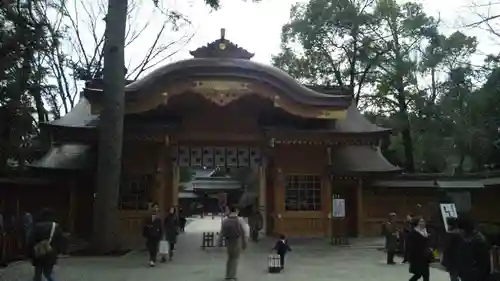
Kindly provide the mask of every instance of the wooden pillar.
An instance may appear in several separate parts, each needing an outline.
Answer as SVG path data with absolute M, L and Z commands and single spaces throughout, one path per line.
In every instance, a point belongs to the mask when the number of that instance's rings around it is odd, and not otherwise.
M 365 214 L 364 216 L 363 205 L 363 182 L 362 178 L 359 178 L 357 182 L 356 190 L 356 194 L 357 222 L 357 228 L 358 236 L 361 236 L 365 234 L 364 230 Z
M 325 206 L 326 210 L 325 209 L 326 215 L 325 228 L 326 230 L 324 235 L 332 237 L 334 231 L 333 226 L 333 211 L 332 213 L 333 208 L 332 203 L 334 196 L 334 188 L 333 184 L 334 182 L 332 177 L 330 174 L 330 168 L 332 164 L 333 159 L 332 158 L 331 147 L 326 147 L 327 159 L 327 174 L 324 181 L 326 191 L 323 195 L 326 199 L 323 205 Z
M 177 206 L 178 204 L 179 183 L 180 181 L 180 170 L 179 166 L 175 165 L 172 168 L 172 182 L 171 195 L 172 200 L 171 203 L 172 205 L 170 206 Z
M 266 195 L 267 192 L 266 187 L 266 169 L 265 165 L 266 165 L 264 161 L 262 161 L 262 163 L 259 167 L 259 210 L 262 216 L 263 220 L 263 226 L 261 232 L 264 234 L 268 234 L 266 233 L 267 225 L 267 211 L 268 209 L 266 205 L 267 200 Z
M 166 192 L 167 186 L 166 182 L 168 174 L 167 173 L 167 169 L 168 149 L 167 144 L 163 145 L 159 148 L 157 162 L 157 187 L 156 192 L 157 202 L 162 213 L 166 213 L 166 208 L 169 208 L 166 204 Z
M 77 191 L 76 182 L 73 180 L 70 181 L 69 193 L 68 224 L 69 232 L 72 234 L 76 233 L 75 232 L 75 217 L 77 208 L 76 203 L 77 205 L 76 194 Z

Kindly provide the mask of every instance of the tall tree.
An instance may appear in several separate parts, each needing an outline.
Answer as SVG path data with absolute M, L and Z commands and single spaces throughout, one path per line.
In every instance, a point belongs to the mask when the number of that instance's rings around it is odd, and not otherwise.
M 108 0 L 108 6 L 106 20 L 104 55 L 104 69 L 103 73 L 104 87 L 103 106 L 100 117 L 97 186 L 94 208 L 93 243 L 95 251 L 102 253 L 109 252 L 117 248 L 118 214 L 118 201 L 121 171 L 121 160 L 123 137 L 124 98 L 125 76 L 125 64 L 124 55 L 128 5 L 128 0 Z M 214 8 L 219 8 L 219 1 L 211 0 L 204 1 Z M 159 7 L 159 0 L 153 0 L 154 4 Z
M 37 125 L 39 121 L 44 121 L 46 116 L 40 93 L 43 86 L 38 83 L 48 74 L 41 68 L 37 67 L 36 60 L 48 49 L 43 39 L 47 34 L 46 26 L 36 12 L 36 4 L 32 1 L 14 1 L 5 3 L 0 6 L 0 85 L 0 111 L 2 119 L 0 125 L 0 172 L 6 172 L 9 163 L 14 164 L 22 169 L 28 157 L 27 153 L 32 140 L 37 134 Z
M 415 117 L 412 123 L 412 131 L 415 142 L 414 146 L 415 160 L 416 167 L 423 171 L 441 171 L 452 165 L 455 153 L 458 147 L 455 142 L 455 137 L 466 136 L 465 132 L 452 137 L 448 129 L 444 129 L 449 125 L 446 120 L 458 120 L 448 114 L 454 112 L 448 107 L 453 104 L 442 101 L 446 98 L 449 102 L 450 93 L 452 89 L 458 90 L 459 84 L 462 91 L 456 92 L 455 97 L 461 97 L 460 101 L 467 104 L 470 100 L 468 95 L 461 95 L 465 89 L 472 90 L 470 82 L 474 73 L 471 68 L 470 56 L 476 51 L 477 43 L 476 38 L 467 36 L 457 31 L 447 37 L 441 34 L 437 34 L 431 37 L 428 44 L 424 45 L 419 66 L 419 73 L 421 80 L 430 82 L 419 86 L 420 89 L 414 99 L 415 107 Z M 458 130 L 457 123 L 450 127 Z M 464 117 L 466 112 L 461 112 L 465 114 L 456 117 Z M 435 122 L 435 120 L 442 120 L 442 122 Z M 449 87 L 456 84 L 456 87 Z
M 428 38 L 437 35 L 437 22 L 432 18 L 426 15 L 421 5 L 410 2 L 399 4 L 394 0 L 379 0 L 375 8 L 374 17 L 378 26 L 373 30 L 378 47 L 383 54 L 377 66 L 378 74 L 377 83 L 378 95 L 375 101 L 383 108 L 389 109 L 397 115 L 397 129 L 401 134 L 404 150 L 404 161 L 406 170 L 411 172 L 415 170 L 414 162 L 413 145 L 410 123 L 410 108 L 412 100 L 412 95 L 416 93 L 417 78 L 416 73 L 418 62 L 418 56 L 421 44 Z
M 373 7 L 374 0 L 312 0 L 307 3 L 300 3 L 293 6 L 291 10 L 290 22 L 283 27 L 281 39 L 282 47 L 281 53 L 273 57 L 272 61 L 274 65 L 286 71 L 296 78 L 307 83 L 335 84 L 350 88 L 354 91 L 356 103 L 358 102 L 365 86 L 371 82 L 373 69 L 376 65 L 381 53 L 373 47 L 374 39 L 372 35 L 375 23 L 371 14 Z

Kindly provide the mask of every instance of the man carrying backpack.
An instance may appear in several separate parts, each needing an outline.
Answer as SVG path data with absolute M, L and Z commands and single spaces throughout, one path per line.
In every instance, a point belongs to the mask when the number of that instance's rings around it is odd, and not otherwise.
M 30 251 L 30 257 L 35 270 L 33 281 L 42 281 L 42 275 L 49 281 L 53 281 L 52 273 L 54 265 L 57 263 L 57 257 L 61 250 L 61 246 L 64 242 L 64 236 L 61 227 L 53 220 L 51 211 L 47 209 L 43 209 L 40 215 L 39 221 L 35 224 L 29 245 Z
M 226 273 L 225 280 L 236 280 L 238 263 L 241 252 L 246 249 L 247 245 L 247 237 L 244 222 L 240 217 L 238 217 L 236 208 L 230 207 L 230 212 L 227 218 L 222 221 L 222 223 L 219 238 L 218 245 L 222 246 L 222 240 L 225 239 L 226 241 L 227 252 Z

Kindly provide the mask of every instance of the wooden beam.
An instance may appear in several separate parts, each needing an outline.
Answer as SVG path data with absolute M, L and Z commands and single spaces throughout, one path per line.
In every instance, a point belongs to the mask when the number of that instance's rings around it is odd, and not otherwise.
M 69 232 L 72 234 L 76 233 L 75 232 L 75 215 L 77 208 L 77 204 L 78 200 L 76 200 L 76 190 L 77 190 L 76 186 L 76 182 L 73 180 L 70 181 L 69 196 L 69 203 L 68 222 Z
M 178 204 L 179 183 L 180 179 L 180 170 L 179 166 L 175 165 L 173 166 L 173 170 L 172 183 L 173 181 L 172 188 L 172 199 L 171 206 L 177 206 Z
M 267 223 L 267 212 L 268 208 L 266 205 L 267 200 L 266 195 L 266 165 L 265 161 L 261 161 L 261 165 L 259 165 L 259 174 L 258 172 L 259 178 L 259 205 L 258 207 L 263 219 L 263 225 L 262 230 L 266 235 Z
M 365 219 L 363 207 L 363 181 L 361 177 L 359 177 L 357 182 L 356 191 L 356 197 L 357 203 L 356 201 L 357 215 L 357 231 L 359 236 L 363 235 L 364 233 L 364 221 Z
M 166 206 L 166 189 L 167 171 L 167 167 L 166 163 L 169 158 L 169 150 L 167 146 L 163 145 L 160 146 L 157 161 L 157 172 L 156 176 L 157 180 L 157 190 L 156 188 L 157 194 L 157 202 L 162 213 L 166 213 L 167 212 L 166 208 L 169 206 Z

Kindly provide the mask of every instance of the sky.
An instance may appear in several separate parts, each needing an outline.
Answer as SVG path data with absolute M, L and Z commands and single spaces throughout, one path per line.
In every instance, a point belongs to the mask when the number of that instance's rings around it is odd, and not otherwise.
M 209 9 L 202 0 L 160 0 L 162 11 L 166 11 L 169 6 L 181 12 L 190 19 L 191 23 L 183 26 L 178 32 L 169 31 L 160 39 L 166 42 L 184 37 L 183 43 L 187 41 L 184 36 L 193 35 L 190 41 L 185 44 L 176 44 L 179 51 L 167 60 L 172 61 L 190 58 L 189 51 L 195 49 L 219 38 L 221 28 L 226 28 L 226 39 L 227 39 L 255 54 L 254 60 L 263 63 L 270 63 L 272 55 L 279 53 L 280 49 L 280 36 L 282 26 L 288 22 L 290 9 L 294 3 L 307 2 L 307 0 L 262 0 L 258 3 L 240 0 L 221 0 L 221 8 L 215 12 Z M 140 38 L 126 48 L 126 61 L 130 64 L 137 64 L 145 55 L 145 47 L 154 41 L 157 31 L 166 17 L 153 7 L 152 0 L 129 0 L 129 2 L 134 1 L 140 5 L 134 15 L 132 25 L 140 29 L 141 25 L 150 24 L 144 31 Z M 469 7 L 474 4 L 471 0 L 416 0 L 422 3 L 427 13 L 435 17 L 439 17 L 443 23 L 442 31 L 450 33 L 476 18 Z M 477 36 L 480 42 L 480 50 L 484 53 L 494 53 L 495 47 L 487 32 L 461 28 L 465 33 Z M 482 58 L 473 58 L 479 62 Z M 91 0 L 73 0 L 77 1 L 93 1 Z

